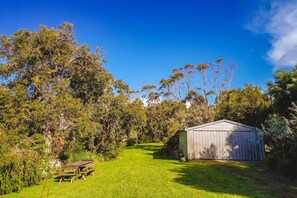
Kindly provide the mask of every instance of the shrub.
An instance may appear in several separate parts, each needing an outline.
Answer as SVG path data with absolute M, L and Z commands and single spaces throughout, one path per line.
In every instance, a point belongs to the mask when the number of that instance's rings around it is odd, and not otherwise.
M 135 138 L 128 138 L 127 141 L 127 146 L 132 146 L 138 143 L 137 139 Z
M 126 144 L 122 143 L 115 145 L 110 145 L 108 150 L 106 150 L 105 154 L 104 152 L 104 157 L 106 160 L 115 159 L 121 152 L 126 146 Z
M 176 132 L 173 136 L 169 138 L 165 145 L 166 149 L 166 152 L 172 156 L 170 157 L 176 158 L 174 159 L 179 159 L 184 156 L 182 152 L 180 151 L 179 146 L 179 137 L 180 131 Z
M 266 159 L 266 163 L 269 168 L 273 170 L 276 170 L 279 164 L 280 159 L 278 157 L 274 155 L 271 155 L 271 154 L 267 156 Z
M 153 141 L 152 137 L 148 135 L 143 134 L 139 137 L 138 142 L 139 143 L 149 143 L 153 142 Z
M 87 151 L 79 151 L 81 152 L 73 153 L 69 153 L 71 152 L 64 153 L 62 160 L 66 160 L 68 162 L 72 162 L 76 161 L 89 159 L 90 160 L 94 160 L 98 158 L 97 154 Z
M 68 162 L 72 162 L 82 160 L 87 160 L 85 159 L 92 160 L 102 160 L 102 156 L 99 154 L 94 153 L 90 151 L 87 151 L 84 146 L 77 142 L 69 142 L 67 146 L 63 152 L 61 152 L 59 156 L 60 160 Z
M 0 194 L 5 194 L 19 191 L 22 187 L 26 187 L 31 186 L 37 184 L 41 181 L 42 177 L 42 170 L 40 166 L 41 160 L 37 153 L 33 152 L 29 152 L 25 153 L 23 152 L 21 153 L 3 156 L 1 159 L 0 168 Z
M 286 160 L 285 161 L 285 162 L 280 164 L 279 166 L 279 170 L 283 175 L 288 176 L 295 177 L 296 179 L 297 175 L 297 171 L 296 166 L 297 162 L 296 160 L 288 159 Z
M 288 176 L 297 177 L 297 170 L 296 168 L 297 160 L 293 159 L 282 160 L 281 158 L 274 154 L 268 154 L 266 158 L 266 164 L 270 169 L 275 170 L 283 175 Z

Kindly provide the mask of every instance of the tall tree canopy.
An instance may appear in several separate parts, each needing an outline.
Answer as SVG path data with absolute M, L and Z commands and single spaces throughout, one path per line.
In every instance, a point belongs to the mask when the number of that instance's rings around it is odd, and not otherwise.
M 65 22 L 56 29 L 40 25 L 38 31 L 20 30 L 9 36 L 3 34 L 0 38 L 0 77 L 2 90 L 7 90 L 5 100 L 11 101 L 22 100 L 21 102 L 11 104 L 12 109 L 17 110 L 17 105 L 23 108 L 19 114 L 18 122 L 25 123 L 11 125 L 13 112 L 9 112 L 0 120 L 8 135 L 12 130 L 19 135 L 24 134 L 31 136 L 37 133 L 44 135 L 51 146 L 52 153 L 56 155 L 62 152 L 71 145 L 79 144 L 91 152 L 106 153 L 117 149 L 125 135 L 122 129 L 123 123 L 124 111 L 129 103 L 129 88 L 124 82 L 115 80 L 111 74 L 103 66 L 105 61 L 99 48 L 93 54 L 87 44 L 79 45 L 75 38 L 73 25 Z M 1 108 L 2 113 L 8 110 Z
M 226 65 L 221 57 L 214 63 L 201 63 L 196 66 L 191 64 L 187 64 L 183 67 L 174 69 L 171 76 L 167 79 L 162 79 L 160 82 L 159 94 L 164 98 L 179 101 L 186 101 L 194 93 L 202 96 L 207 104 L 214 104 L 219 103 L 220 97 L 219 97 L 224 90 L 228 90 L 231 84 L 234 70 L 234 65 L 232 64 Z
M 276 113 L 279 113 L 284 116 L 289 114 L 289 107 L 291 107 L 292 103 L 297 101 L 297 66 L 292 70 L 288 71 L 280 70 L 277 71 L 274 76 L 275 80 L 268 83 L 267 84 L 269 88 L 269 93 L 272 97 L 273 101 L 273 106 Z
M 251 125 L 260 127 L 262 122 L 264 121 L 267 116 L 271 102 L 265 93 L 262 92 L 261 87 L 258 86 L 254 87 L 251 85 L 247 85 L 243 88 L 233 89 L 225 93 L 220 103 L 217 108 L 216 119 L 228 119 L 239 122 Z

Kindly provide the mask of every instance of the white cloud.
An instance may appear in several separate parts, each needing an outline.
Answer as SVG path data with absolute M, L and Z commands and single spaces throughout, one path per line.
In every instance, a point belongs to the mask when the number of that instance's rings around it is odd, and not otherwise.
M 274 1 L 264 2 L 261 9 L 257 11 L 253 17 L 251 22 L 248 26 L 249 29 L 257 33 L 268 34 L 271 38 L 270 40 L 271 44 L 271 48 L 267 53 L 267 58 L 276 68 L 285 67 L 291 67 L 297 65 L 297 0 L 272 0 Z

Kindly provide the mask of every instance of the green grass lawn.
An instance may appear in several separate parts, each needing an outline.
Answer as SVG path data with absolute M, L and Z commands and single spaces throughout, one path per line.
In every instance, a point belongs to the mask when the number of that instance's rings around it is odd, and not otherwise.
M 201 161 L 185 163 L 179 162 L 175 160 L 166 159 L 160 150 L 163 146 L 155 144 L 142 144 L 124 150 L 120 157 L 116 160 L 96 164 L 95 171 L 95 176 L 88 176 L 86 181 L 82 180 L 78 180 L 73 183 L 65 182 L 60 184 L 52 180 L 43 181 L 40 185 L 22 189 L 20 193 L 15 193 L 3 196 L 4 197 L 74 197 L 153 197 L 199 197 L 274 197 L 273 194 L 278 193 L 282 193 L 274 189 L 273 185 L 278 186 L 275 179 L 270 176 L 265 176 L 266 172 L 253 163 L 225 162 Z M 273 180 L 272 184 L 267 183 L 267 178 Z

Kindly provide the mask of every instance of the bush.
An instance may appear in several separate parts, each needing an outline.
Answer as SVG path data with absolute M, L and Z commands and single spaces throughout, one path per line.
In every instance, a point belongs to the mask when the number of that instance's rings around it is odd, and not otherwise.
M 279 157 L 276 155 L 272 154 L 268 154 L 266 158 L 266 163 L 267 167 L 268 167 L 272 170 L 274 170 L 286 176 L 288 176 L 297 177 L 297 170 L 296 168 L 297 160 L 289 159 L 288 159 L 284 161 Z
M 120 143 L 116 145 L 114 145 L 110 144 L 108 150 L 105 151 L 104 156 L 105 160 L 115 159 L 122 151 L 126 146 L 126 144 Z
M 172 151 L 178 149 L 179 147 L 179 132 L 176 133 L 176 134 L 169 138 L 165 145 L 168 151 Z
M 31 186 L 37 184 L 41 181 L 42 177 L 41 160 L 37 154 L 32 152 L 33 153 L 27 152 L 29 153 L 12 154 L 14 155 L 6 156 L 2 157 L 0 165 L 0 194 L 6 194 L 19 191 L 22 187 L 26 187 Z
M 129 137 L 127 140 L 127 146 L 132 146 L 138 143 L 138 139 L 134 137 Z
M 143 134 L 139 137 L 138 142 L 139 143 L 149 143 L 153 142 L 153 141 L 152 137 L 148 135 Z
M 180 149 L 179 148 L 179 135 L 180 131 L 179 131 L 177 132 L 173 135 L 173 136 L 169 138 L 165 145 L 166 149 L 166 152 L 172 156 L 170 157 L 176 158 L 174 159 L 179 159 L 184 156 Z
M 277 156 L 270 154 L 268 155 L 267 155 L 266 159 L 266 163 L 269 168 L 273 170 L 276 170 L 278 168 L 280 161 L 280 160 Z
M 297 175 L 297 171 L 296 167 L 297 161 L 295 160 L 290 159 L 286 160 L 283 164 L 282 162 L 279 166 L 279 170 L 283 175 L 288 176 L 295 177 L 296 179 Z
M 71 153 L 69 152 L 63 153 L 63 156 L 61 156 L 61 160 L 64 160 L 68 162 L 73 162 L 87 159 L 92 160 L 94 160 L 98 158 L 98 156 L 94 153 L 92 153 L 88 151 L 82 151 L 75 153 Z
M 94 160 L 98 158 L 98 155 L 89 151 L 86 151 L 84 147 L 80 144 L 76 142 L 69 142 L 67 146 L 63 152 L 59 155 L 60 160 L 70 162 L 72 162 L 87 159 Z

